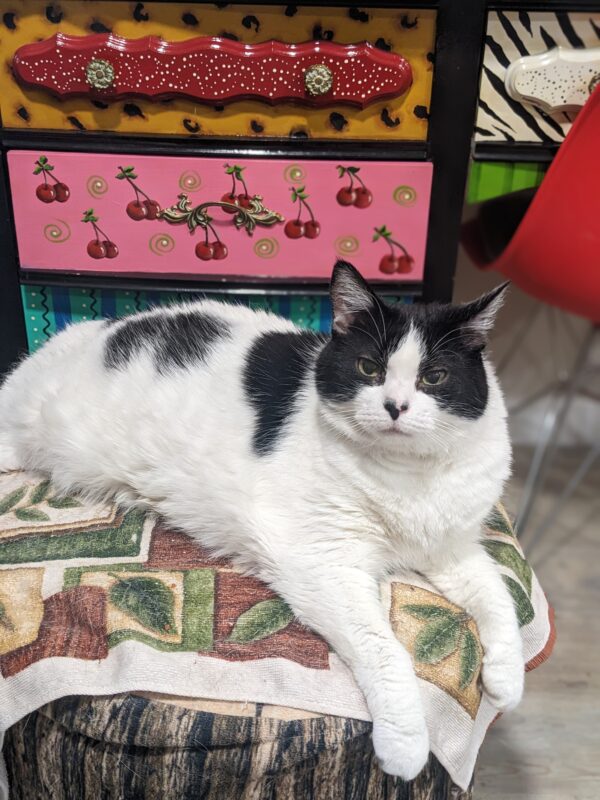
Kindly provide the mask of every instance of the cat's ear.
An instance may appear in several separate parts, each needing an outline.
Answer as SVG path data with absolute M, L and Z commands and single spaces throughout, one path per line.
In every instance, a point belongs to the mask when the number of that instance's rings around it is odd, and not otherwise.
M 510 283 L 506 282 L 471 302 L 457 307 L 460 323 L 467 341 L 470 346 L 476 349 L 483 349 L 487 342 L 487 338 L 493 327 L 497 313 L 504 303 Z
M 333 324 L 333 333 L 345 334 L 360 314 L 371 310 L 379 302 L 375 294 L 355 267 L 349 263 L 341 260 L 334 265 L 330 288 L 330 293 L 332 305 Z

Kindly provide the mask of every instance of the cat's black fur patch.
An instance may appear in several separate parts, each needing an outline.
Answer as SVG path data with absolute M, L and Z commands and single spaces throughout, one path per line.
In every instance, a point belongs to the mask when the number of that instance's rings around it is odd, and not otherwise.
M 357 370 L 356 365 L 359 358 L 367 358 L 385 368 L 388 359 L 397 348 L 398 344 L 408 331 L 409 321 L 405 314 L 401 313 L 377 300 L 378 308 L 373 308 L 370 313 L 360 313 L 346 334 L 335 335 L 322 351 L 317 362 L 316 383 L 319 394 L 325 399 L 332 401 L 346 401 L 352 399 L 361 389 L 374 384 L 371 380 L 361 375 Z
M 227 324 L 207 314 L 183 309 L 176 314 L 149 314 L 137 316 L 125 321 L 111 333 L 106 342 L 104 357 L 105 366 L 110 369 L 118 369 L 126 366 L 129 361 L 143 349 L 153 354 L 156 368 L 159 373 L 165 373 L 174 368 L 184 368 L 204 360 L 214 343 L 220 339 L 229 336 L 230 330 Z
M 299 332 L 275 332 L 262 334 L 253 345 L 248 353 L 243 378 L 245 394 L 256 412 L 256 425 L 253 438 L 253 449 L 260 455 L 265 455 L 273 450 L 284 428 L 286 421 L 293 412 L 298 393 L 315 359 L 316 352 L 327 338 L 310 331 Z

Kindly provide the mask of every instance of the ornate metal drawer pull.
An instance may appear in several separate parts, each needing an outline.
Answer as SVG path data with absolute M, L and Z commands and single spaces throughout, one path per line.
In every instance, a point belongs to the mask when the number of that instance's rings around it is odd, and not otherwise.
M 109 101 L 134 96 L 155 100 L 183 96 L 198 102 L 223 104 L 244 99 L 260 100 L 272 104 L 291 101 L 316 106 L 347 104 L 362 108 L 374 102 L 403 94 L 412 84 L 412 69 L 407 60 L 396 53 L 384 51 L 365 43 L 347 45 L 316 41 L 299 44 L 287 44 L 274 40 L 251 45 L 218 37 L 202 37 L 179 42 L 168 42 L 154 36 L 130 40 L 110 34 L 98 34 L 81 37 L 57 34 L 44 41 L 21 46 L 15 53 L 12 64 L 14 75 L 21 84 L 47 90 L 60 97 L 86 96 L 92 95 Z

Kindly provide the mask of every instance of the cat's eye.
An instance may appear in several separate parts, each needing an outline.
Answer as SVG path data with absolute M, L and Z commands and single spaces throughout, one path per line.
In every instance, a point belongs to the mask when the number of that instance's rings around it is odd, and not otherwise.
M 422 374 L 420 380 L 423 385 L 428 386 L 436 386 L 442 384 L 447 379 L 448 375 L 447 370 L 441 369 L 436 370 L 428 370 Z
M 382 371 L 381 367 L 377 363 L 370 359 L 366 358 L 359 358 L 357 361 L 357 369 L 360 374 L 371 379 L 377 378 L 381 375 Z

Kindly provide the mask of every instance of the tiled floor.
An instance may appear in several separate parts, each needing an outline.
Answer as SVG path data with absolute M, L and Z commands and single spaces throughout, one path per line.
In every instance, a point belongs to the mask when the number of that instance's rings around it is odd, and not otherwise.
M 527 554 L 556 612 L 557 641 L 552 659 L 528 676 L 525 699 L 517 710 L 499 720 L 489 732 L 479 759 L 474 796 L 478 800 L 596 800 L 600 797 L 600 465 L 600 460 L 555 524 Z M 531 521 L 533 529 L 581 459 L 582 451 L 567 451 L 561 453 L 549 475 L 546 487 Z M 515 509 L 530 453 L 521 451 L 516 454 L 515 475 L 506 497 L 507 508 Z

